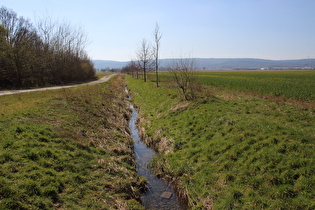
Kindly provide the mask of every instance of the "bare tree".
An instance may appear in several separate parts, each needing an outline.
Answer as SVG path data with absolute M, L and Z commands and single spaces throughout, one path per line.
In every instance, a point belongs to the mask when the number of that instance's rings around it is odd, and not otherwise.
M 137 53 L 137 57 L 138 59 L 139 65 L 143 71 L 144 77 L 144 82 L 146 82 L 147 78 L 147 71 L 151 62 L 152 58 L 152 53 L 150 49 L 150 46 L 145 39 L 143 39 L 140 47 Z
M 0 83 L 0 87 L 25 87 L 42 86 L 50 84 L 59 84 L 77 81 L 82 81 L 93 78 L 95 74 L 92 62 L 88 57 L 84 49 L 86 42 L 86 36 L 79 27 L 74 28 L 68 23 L 62 23 L 54 22 L 49 18 L 44 19 L 38 23 L 37 28 L 33 27 L 32 23 L 28 20 L 18 16 L 15 12 L 4 7 L 0 7 Z
M 177 85 L 181 92 L 185 100 L 192 100 L 197 97 L 196 96 L 196 84 L 194 80 L 194 76 L 195 72 L 193 71 L 197 68 L 195 68 L 195 60 L 192 58 L 182 58 L 175 60 L 173 67 L 171 67 L 171 72 Z
M 124 67 L 123 67 L 121 71 L 122 73 L 126 73 L 132 76 L 133 77 L 137 77 L 138 80 L 138 75 L 139 67 L 136 63 L 136 62 L 132 60 Z
M 162 36 L 158 23 L 157 22 L 155 27 L 154 34 L 154 39 L 155 45 L 153 49 L 153 56 L 155 60 L 154 64 L 155 64 L 156 81 L 156 84 L 158 88 L 159 86 L 159 79 L 158 75 L 159 67 L 159 55 L 160 47 L 160 43 Z

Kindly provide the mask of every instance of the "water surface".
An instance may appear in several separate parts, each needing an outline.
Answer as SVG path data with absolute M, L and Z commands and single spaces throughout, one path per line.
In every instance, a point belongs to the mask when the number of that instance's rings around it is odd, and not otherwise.
M 132 116 L 129 123 L 129 127 L 131 131 L 131 136 L 134 142 L 134 148 L 135 156 L 137 164 L 137 173 L 141 176 L 146 177 L 148 184 L 148 188 L 147 192 L 141 195 L 141 201 L 144 206 L 148 209 L 186 209 L 183 204 L 181 204 L 173 189 L 173 186 L 169 184 L 166 180 L 160 179 L 155 176 L 152 171 L 148 166 L 149 162 L 151 161 L 153 156 L 156 155 L 155 151 L 152 149 L 147 147 L 141 140 L 139 136 L 138 131 L 136 124 L 137 116 L 138 118 L 138 113 L 134 106 L 130 104 L 130 108 L 132 109 Z

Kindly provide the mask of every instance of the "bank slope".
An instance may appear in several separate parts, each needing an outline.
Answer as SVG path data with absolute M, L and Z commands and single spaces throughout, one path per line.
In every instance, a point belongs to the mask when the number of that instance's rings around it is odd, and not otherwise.
M 181 101 L 177 91 L 172 84 L 161 83 L 161 87 L 156 88 L 153 82 L 144 83 L 139 80 L 128 78 L 128 85 L 132 92 L 134 103 L 139 107 L 141 119 L 140 124 L 144 138 L 163 154 L 151 164 L 157 173 L 177 183 L 181 194 L 188 198 L 190 206 L 194 209 L 204 208 L 227 209 L 315 209 L 313 185 L 315 187 L 315 157 L 314 153 L 315 143 L 315 128 L 314 109 L 297 106 L 283 102 L 252 97 L 238 92 L 205 86 L 203 94 L 201 98 L 193 102 Z
M 128 133 L 128 117 L 130 113 L 127 109 L 123 88 L 124 84 L 121 76 L 117 76 L 108 83 L 89 86 L 39 92 L 25 93 L 0 97 L 0 129 L 1 133 L 0 142 L 0 209 L 135 209 L 143 209 L 138 201 L 143 180 L 136 174 L 131 140 Z

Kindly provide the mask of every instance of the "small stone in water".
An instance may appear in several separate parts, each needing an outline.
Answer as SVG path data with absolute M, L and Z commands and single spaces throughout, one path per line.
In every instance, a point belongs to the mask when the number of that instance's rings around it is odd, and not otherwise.
M 167 199 L 171 198 L 172 194 L 171 192 L 163 192 L 161 196 L 162 198 L 166 198 Z

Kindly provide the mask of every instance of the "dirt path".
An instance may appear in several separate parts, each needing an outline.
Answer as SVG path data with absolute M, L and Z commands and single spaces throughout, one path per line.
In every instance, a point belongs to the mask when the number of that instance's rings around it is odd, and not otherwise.
M 0 91 L 0 96 L 3 95 L 15 94 L 27 92 L 40 91 L 51 90 L 56 89 L 67 88 L 81 86 L 88 85 L 92 85 L 102 83 L 107 81 L 112 77 L 116 75 L 117 74 L 110 74 L 112 75 L 105 76 L 101 78 L 98 80 L 86 83 L 74 85 L 60 86 L 49 87 L 43 88 L 30 89 L 24 90 L 16 90 Z

